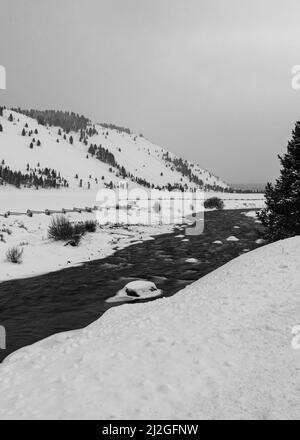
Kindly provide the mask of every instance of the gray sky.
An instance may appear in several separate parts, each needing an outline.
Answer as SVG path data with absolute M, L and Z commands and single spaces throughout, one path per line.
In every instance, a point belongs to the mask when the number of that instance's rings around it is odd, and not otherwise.
M 284 151 L 295 121 L 300 118 L 300 90 L 296 91 L 291 88 L 291 66 L 300 63 L 300 0 L 36 0 L 0 0 L 0 64 L 5 66 L 7 71 L 7 91 L 0 91 L 0 101 L 6 105 L 40 109 L 51 108 L 70 110 L 86 115 L 96 122 L 113 122 L 143 133 L 149 139 L 209 169 L 229 182 L 261 182 L 276 177 L 279 167 L 276 155 Z

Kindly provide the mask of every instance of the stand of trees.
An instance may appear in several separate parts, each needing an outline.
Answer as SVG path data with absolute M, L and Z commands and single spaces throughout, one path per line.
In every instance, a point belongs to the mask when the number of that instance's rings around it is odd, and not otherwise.
M 118 132 L 122 133 L 122 132 L 130 135 L 131 133 L 130 129 L 115 125 L 116 124 L 101 123 L 100 125 L 105 129 L 109 129 L 118 131 Z
M 74 112 L 70 112 L 53 110 L 47 110 L 43 111 L 31 109 L 32 110 L 25 110 L 18 108 L 13 108 L 12 110 L 18 113 L 20 113 L 37 120 L 37 122 L 41 125 L 57 126 L 62 128 L 66 133 L 73 131 L 77 132 L 82 129 L 86 129 L 89 124 L 90 124 L 90 120 L 86 118 L 82 115 L 76 114 Z
M 97 146 L 96 144 L 93 145 L 91 144 L 88 151 L 92 156 L 94 156 L 101 161 L 110 165 L 113 167 L 117 167 L 117 163 L 113 154 L 109 150 L 105 148 L 101 145 Z
M 52 169 L 47 168 L 43 169 L 30 169 L 28 164 L 27 167 L 27 172 L 23 173 L 19 171 L 12 170 L 9 166 L 5 166 L 4 162 L 2 160 L 2 165 L 0 165 L 0 184 L 10 184 L 16 186 L 17 188 L 21 188 L 21 186 L 29 187 L 42 188 L 54 188 L 67 187 L 69 186 L 67 180 L 61 177 L 59 173 Z
M 230 190 L 229 189 L 225 189 L 222 187 L 218 185 L 213 185 L 205 183 L 204 182 L 203 180 L 193 173 L 187 161 L 180 158 L 171 158 L 168 152 L 167 152 L 163 154 L 163 159 L 167 162 L 173 165 L 176 170 L 176 171 L 180 172 L 183 176 L 188 178 L 190 182 L 194 183 L 195 184 L 199 187 L 205 190 L 208 190 L 224 192 L 230 192 Z M 211 173 L 210 176 L 212 176 Z

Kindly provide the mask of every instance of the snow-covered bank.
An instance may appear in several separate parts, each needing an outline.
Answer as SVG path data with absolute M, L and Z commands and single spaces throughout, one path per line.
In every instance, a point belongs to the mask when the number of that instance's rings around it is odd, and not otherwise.
M 127 246 L 135 240 L 145 240 L 156 234 L 161 234 L 173 231 L 173 224 L 159 225 L 161 212 L 156 213 L 152 212 L 151 220 L 155 224 L 147 226 L 129 226 L 129 230 L 119 227 L 112 229 L 104 226 L 95 234 L 88 234 L 82 241 L 80 247 L 75 248 L 70 246 L 65 247 L 62 242 L 54 243 L 47 238 L 47 231 L 51 218 L 44 214 L 34 214 L 32 218 L 25 215 L 11 215 L 7 218 L 2 215 L 6 212 L 25 213 L 29 210 L 33 211 L 56 210 L 91 207 L 96 206 L 96 191 L 67 189 L 63 190 L 41 190 L 25 189 L 19 190 L 12 187 L 0 188 L 0 242 L 0 282 L 7 280 L 37 275 L 61 269 L 87 261 L 102 258 L 113 253 L 114 248 Z M 262 208 L 264 201 L 261 195 L 216 193 L 224 198 L 226 209 L 251 208 Z M 143 216 L 133 209 L 127 211 L 110 209 L 107 214 L 99 211 L 104 225 L 110 219 L 121 218 L 123 213 L 130 223 L 141 222 Z M 6 261 L 6 251 L 13 246 L 21 246 L 23 250 L 23 264 L 13 264 Z M 77 222 L 96 219 L 96 211 L 90 213 L 82 211 L 82 213 L 69 212 L 65 215 L 72 221 Z M 168 211 L 165 218 L 171 218 Z M 258 200 L 251 200 L 256 196 Z
M 192 418 L 199 419 L 240 418 L 268 419 L 279 418 L 298 419 L 300 409 L 299 380 L 300 350 L 293 350 L 291 329 L 299 323 L 300 293 L 300 236 L 257 249 L 236 259 L 189 286 L 173 297 L 145 304 L 125 305 L 111 309 L 99 320 L 82 330 L 56 335 L 13 354 L 0 367 L 0 418 L 38 418 L 157 419 Z
M 29 277 L 46 273 L 77 265 L 87 261 L 103 258 L 113 253 L 115 249 L 120 249 L 137 241 L 149 240 L 153 235 L 172 232 L 172 225 L 134 226 L 125 227 L 120 226 L 112 228 L 108 225 L 97 229 L 97 232 L 86 234 L 78 247 L 66 246 L 61 241 L 55 242 L 48 239 L 47 232 L 51 217 L 44 215 L 35 215 L 31 217 L 23 215 L 6 218 L 0 218 L 0 240 L 2 235 L 4 241 L 0 241 L 0 282 L 13 279 Z M 6 261 L 6 253 L 12 246 L 17 246 L 23 249 L 22 261 L 20 265 Z M 67 213 L 66 216 L 73 222 L 95 220 L 95 213 Z
M 44 190 L 24 189 L 20 190 L 10 186 L 4 187 L 0 187 L 0 215 L 8 211 L 24 212 L 25 213 L 29 210 L 52 210 L 73 209 L 73 207 L 81 208 L 90 207 L 97 205 L 96 199 L 97 195 L 97 189 L 92 190 L 78 189 Z M 225 209 L 241 209 L 250 208 L 259 209 L 263 208 L 265 203 L 264 194 L 241 194 L 229 193 L 205 192 L 205 198 L 214 197 L 219 197 L 224 201 Z

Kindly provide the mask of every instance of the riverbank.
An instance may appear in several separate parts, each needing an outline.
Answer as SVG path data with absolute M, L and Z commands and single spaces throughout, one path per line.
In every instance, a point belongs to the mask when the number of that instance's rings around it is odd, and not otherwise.
M 7 219 L 0 219 L 0 233 L 4 241 L 0 241 L 0 283 L 8 280 L 21 279 L 57 271 L 69 267 L 75 267 L 81 265 L 85 262 L 100 259 L 108 256 L 118 250 L 137 242 L 151 240 L 154 235 L 170 232 L 174 229 L 172 225 L 127 226 L 109 225 L 98 226 L 95 233 L 87 233 L 82 239 L 79 246 L 65 246 L 65 242 L 59 241 L 53 241 L 48 238 L 48 228 L 51 221 L 51 216 L 37 215 L 30 217 L 24 215 L 16 217 L 12 216 Z M 6 252 L 15 245 L 23 250 L 22 260 L 20 264 L 14 264 L 6 260 Z M 75 223 L 87 221 L 95 221 L 95 213 L 67 213 L 66 216 L 70 221 Z
M 87 328 L 54 336 L 16 353 L 0 366 L 0 418 L 25 419 L 168 419 L 298 419 L 300 408 L 299 391 L 297 386 L 299 374 L 299 350 L 292 349 L 292 328 L 299 323 L 300 239 L 296 237 L 255 250 L 239 257 L 186 288 L 175 296 L 144 304 L 126 305 L 112 309 Z
M 44 275 L 25 279 L 8 281 L 0 284 L 0 322 L 7 330 L 7 349 L 0 351 L 2 359 L 14 350 L 37 341 L 54 333 L 83 327 L 96 320 L 113 305 L 105 302 L 128 282 L 137 279 L 146 279 L 154 282 L 163 292 L 164 296 L 170 296 L 212 271 L 236 257 L 260 246 L 257 242 L 262 236 L 262 227 L 260 223 L 256 223 L 254 218 L 246 216 L 244 210 L 207 211 L 204 232 L 198 236 L 185 236 L 183 231 L 179 229 L 174 232 L 155 236 L 152 240 L 141 242 L 116 250 L 108 257 L 84 263 L 80 266 L 73 267 Z
M 160 212 L 151 212 L 151 224 L 146 225 L 140 224 L 134 225 L 133 218 L 139 220 L 135 210 L 131 209 L 127 210 L 129 226 L 125 228 L 117 224 L 112 227 L 107 223 L 106 216 L 102 212 L 97 219 L 101 223 L 96 233 L 85 235 L 79 247 L 66 246 L 61 242 L 53 242 L 48 239 L 48 229 L 52 216 L 45 215 L 42 210 L 59 211 L 66 209 L 82 208 L 82 212 L 67 212 L 66 215 L 71 222 L 83 222 L 87 220 L 96 220 L 97 211 L 87 212 L 85 207 L 94 208 L 96 197 L 95 191 L 80 190 L 37 190 L 27 189 L 17 190 L 10 187 L 0 188 L 0 283 L 7 280 L 18 279 L 39 275 L 79 265 L 85 262 L 103 258 L 137 241 L 149 240 L 154 235 L 172 232 L 174 224 L 161 224 Z M 263 194 L 248 194 L 206 193 L 207 198 L 213 195 L 221 196 L 225 204 L 225 209 L 260 209 L 264 204 Z M 6 253 L 12 246 L 19 246 L 23 251 L 22 264 L 12 264 L 6 260 Z M 123 212 L 113 209 L 109 211 L 110 217 L 122 217 Z M 25 214 L 28 210 L 34 213 L 31 217 Z M 14 213 L 8 217 L 3 216 L 7 212 Z

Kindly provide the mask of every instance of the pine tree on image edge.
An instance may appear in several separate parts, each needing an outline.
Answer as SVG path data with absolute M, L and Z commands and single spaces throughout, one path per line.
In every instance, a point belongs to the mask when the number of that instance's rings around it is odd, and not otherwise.
M 287 152 L 283 157 L 279 156 L 282 167 L 280 172 L 280 176 L 276 181 L 274 185 L 267 183 L 265 194 L 266 202 L 266 207 L 257 215 L 267 230 L 267 236 L 270 241 L 275 241 L 297 235 L 300 235 L 300 122 L 296 122 L 295 128 L 293 132 L 292 137 L 287 146 Z

